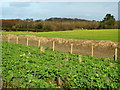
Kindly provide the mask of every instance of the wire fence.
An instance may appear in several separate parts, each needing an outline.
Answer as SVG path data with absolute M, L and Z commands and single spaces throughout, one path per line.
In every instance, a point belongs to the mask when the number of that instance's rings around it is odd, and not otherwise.
M 120 56 L 120 49 L 117 47 L 108 47 L 104 48 L 100 47 L 99 48 L 95 46 L 97 45 L 92 43 L 91 45 L 85 46 L 79 45 L 75 43 L 63 42 L 62 43 L 58 41 L 52 40 L 34 39 L 35 38 L 22 37 L 16 36 L 12 37 L 9 35 L 5 35 L 3 36 L 2 37 L 2 41 L 5 41 L 18 44 L 23 44 L 29 46 L 27 45 L 38 47 L 40 47 L 40 49 L 42 52 L 44 48 L 42 46 L 48 47 L 54 51 L 57 50 L 55 51 L 67 52 L 73 54 L 73 53 L 87 56 L 97 57 L 110 58 L 114 58 L 112 59 L 117 60 L 118 57 L 120 57 L 119 54 Z

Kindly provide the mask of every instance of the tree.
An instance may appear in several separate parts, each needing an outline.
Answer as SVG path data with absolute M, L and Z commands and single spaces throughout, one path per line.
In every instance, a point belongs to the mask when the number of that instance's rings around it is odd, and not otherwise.
M 40 23 L 39 23 L 35 25 L 36 33 L 39 28 L 39 32 L 43 27 L 44 26 Z
M 112 29 L 115 28 L 115 21 L 116 21 L 113 15 L 109 14 L 106 14 L 106 15 L 102 21 L 101 20 L 100 28 L 108 29 Z
M 25 21 L 30 22 L 34 21 L 33 20 L 31 17 L 30 19 L 28 18 L 26 19 L 25 20 Z
M 45 24 L 43 28 L 43 29 L 45 32 L 48 31 L 52 31 L 52 26 L 49 24 Z
M 16 30 L 17 32 L 16 26 L 14 24 L 12 27 L 12 30 Z

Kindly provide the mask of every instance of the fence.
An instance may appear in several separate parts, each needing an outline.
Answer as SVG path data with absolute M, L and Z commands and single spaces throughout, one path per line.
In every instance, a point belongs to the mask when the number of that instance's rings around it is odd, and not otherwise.
M 41 49 L 39 50 L 43 51 L 43 48 L 40 46 L 44 46 L 48 47 L 54 51 L 57 50 L 57 51 L 68 52 L 72 54 L 75 53 L 75 54 L 79 54 L 88 56 L 97 57 L 103 57 L 114 58 L 116 61 L 119 56 L 118 57 L 119 49 L 118 47 L 112 48 L 107 47 L 106 49 L 105 49 L 106 48 L 100 49 L 97 47 L 97 49 L 95 44 L 88 45 L 90 46 L 88 47 L 82 46 L 78 46 L 74 43 L 66 43 L 68 44 L 64 43 L 59 43 L 58 45 L 58 41 L 50 40 L 49 40 L 45 39 L 47 40 L 37 39 L 26 37 L 20 37 L 16 35 L 17 36 L 12 36 L 12 37 L 9 35 L 4 35 L 3 37 L 2 35 L 2 40 L 5 41 L 7 41 L 13 43 L 19 44 L 23 44 L 29 46 L 27 45 L 32 45 L 37 47 L 41 47 Z M 103 49 L 105 50 L 103 52 Z

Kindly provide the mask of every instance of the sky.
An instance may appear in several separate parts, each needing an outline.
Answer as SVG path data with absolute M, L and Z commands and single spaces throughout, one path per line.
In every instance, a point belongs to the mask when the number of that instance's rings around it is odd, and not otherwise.
M 109 13 L 115 16 L 116 19 L 118 19 L 118 2 L 1 2 L 0 5 L 1 10 L 0 19 L 20 19 L 33 18 L 35 20 L 40 19 L 44 19 L 42 20 L 53 17 L 70 18 L 75 18 L 91 20 L 95 20 L 99 21 L 103 19 L 107 13 Z
M 119 2 L 120 0 L 0 0 L 0 2 Z

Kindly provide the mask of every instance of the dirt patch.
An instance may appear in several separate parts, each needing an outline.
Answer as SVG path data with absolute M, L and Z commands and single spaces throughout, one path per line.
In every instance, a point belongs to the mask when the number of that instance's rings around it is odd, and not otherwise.
M 73 42 L 73 53 L 77 54 L 81 54 L 87 56 L 91 56 L 92 49 L 92 45 L 93 43 L 94 51 L 94 57 L 100 57 L 113 58 L 115 51 L 116 46 L 118 49 L 118 57 L 120 57 L 120 42 L 116 42 L 101 40 L 100 41 L 96 40 L 87 40 L 71 39 L 56 38 L 46 37 L 39 37 L 31 35 L 6 35 L 2 35 L 2 39 L 3 41 L 7 41 L 8 40 L 8 36 L 10 37 L 10 42 L 16 43 L 16 36 L 20 37 L 19 38 L 19 44 L 25 44 L 26 46 L 26 38 L 30 39 L 29 40 L 29 45 L 38 46 L 38 40 L 40 40 L 42 46 L 46 46 L 47 47 L 52 48 L 52 42 L 55 41 L 55 50 L 63 52 L 70 52 L 71 45 Z

